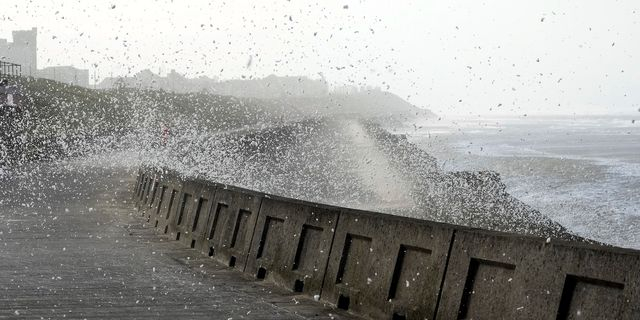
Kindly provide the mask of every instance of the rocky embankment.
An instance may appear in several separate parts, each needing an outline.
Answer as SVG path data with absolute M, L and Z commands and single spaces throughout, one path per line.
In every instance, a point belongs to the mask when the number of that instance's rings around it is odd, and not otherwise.
M 243 187 L 263 192 L 311 201 L 381 212 L 492 230 L 572 240 L 579 239 L 563 227 L 508 193 L 498 173 L 489 171 L 471 172 L 447 172 L 438 168 L 437 159 L 399 135 L 391 134 L 373 121 L 355 117 L 331 118 L 311 119 L 275 127 L 249 129 L 207 136 L 200 134 L 175 138 L 162 150 L 152 150 L 145 158 L 154 159 L 153 165 L 172 168 L 187 175 Z
M 405 136 L 392 134 L 376 123 L 369 121 L 364 124 L 367 131 L 379 144 L 381 148 L 396 168 L 400 168 L 404 177 L 411 180 L 413 187 L 411 191 L 413 198 L 425 219 L 499 231 L 573 240 L 580 240 L 581 238 L 572 234 L 565 228 L 506 192 L 506 186 L 501 182 L 499 173 L 491 171 L 474 171 L 446 172 L 438 168 L 436 159 L 407 140 Z

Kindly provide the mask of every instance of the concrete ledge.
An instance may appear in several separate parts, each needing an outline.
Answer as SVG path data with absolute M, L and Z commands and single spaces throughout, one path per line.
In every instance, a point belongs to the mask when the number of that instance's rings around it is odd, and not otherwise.
M 203 183 L 193 192 L 193 205 L 188 215 L 183 218 L 185 221 L 182 235 L 180 239 L 184 245 L 195 249 L 200 248 L 204 245 L 204 241 L 206 237 L 206 227 L 212 213 L 213 202 L 218 188 L 216 184 Z
M 448 252 L 453 230 L 450 226 L 376 213 L 351 210 L 342 210 L 337 228 L 322 296 L 322 299 L 339 307 L 363 314 L 376 319 L 406 318 L 411 319 L 430 319 L 434 316 L 441 283 L 444 275 Z
M 258 279 L 267 279 L 296 292 L 304 293 L 313 296 L 320 296 L 339 212 L 337 208 L 331 208 L 327 206 L 313 205 L 302 202 L 293 202 L 288 199 L 274 199 L 270 197 L 263 199 L 254 234 L 251 253 L 247 265 L 246 272 L 252 274 Z
M 138 208 L 143 216 L 147 217 L 149 219 L 150 215 L 153 211 L 152 208 L 155 203 L 159 189 L 161 189 L 160 184 L 160 177 L 161 172 L 158 171 L 154 172 L 150 172 L 147 176 L 144 182 L 145 188 L 146 186 L 144 196 L 140 197 L 137 203 Z
M 640 251 L 494 232 L 364 211 L 340 208 L 258 193 L 250 190 L 194 179 L 184 179 L 175 172 L 141 167 L 133 191 L 133 197 L 139 209 L 158 232 L 223 264 L 244 272 L 260 280 L 265 280 L 373 319 L 640 319 Z
M 133 197 L 132 197 L 134 200 L 138 198 L 136 197 L 139 196 L 140 191 L 142 188 L 142 180 L 144 177 L 144 171 L 141 167 L 138 171 L 135 184 L 133 189 L 134 191 Z
M 206 215 L 210 210 L 210 202 L 215 195 L 216 189 L 216 185 L 208 185 L 203 183 L 187 181 L 183 188 L 183 197 L 177 209 L 175 234 L 176 240 L 178 240 L 186 246 L 195 248 L 196 241 L 198 233 L 198 224 L 203 218 L 206 219 Z
M 196 195 L 201 191 L 202 186 L 194 181 L 186 180 L 183 185 L 180 193 L 175 204 L 175 210 L 172 210 L 167 224 L 168 228 L 168 232 L 167 233 L 169 237 L 177 241 L 182 240 L 182 236 L 189 233 L 189 229 L 187 226 L 187 221 L 189 217 L 197 207 L 197 199 Z
M 442 291 L 442 299 L 437 315 L 437 319 L 482 319 L 489 318 L 499 315 L 505 319 L 515 319 L 521 314 L 523 303 L 519 298 L 529 296 L 531 286 L 544 255 L 545 239 L 518 237 L 504 237 L 498 234 L 484 234 L 478 231 L 457 231 L 454 239 L 449 262 Z
M 238 188 L 230 188 L 218 187 L 212 202 L 209 215 L 204 226 L 205 230 L 200 239 L 195 241 L 201 243 L 199 249 L 205 254 L 228 266 L 244 272 L 252 240 L 262 200 L 261 196 L 256 193 Z
M 154 217 L 149 217 L 150 221 L 155 227 L 157 232 L 165 234 L 169 233 L 169 226 L 171 221 L 171 217 L 173 216 L 180 198 L 183 185 L 183 181 L 177 174 L 170 172 L 160 172 L 157 176 L 160 181 L 160 190 L 166 188 L 164 192 L 159 192 L 157 196 L 161 197 L 156 201 Z
M 456 233 L 443 291 L 443 300 L 436 319 L 482 319 L 499 315 L 509 319 L 574 319 L 584 317 L 591 319 L 638 319 L 638 304 L 640 296 L 638 292 L 640 255 L 635 251 L 588 245 L 574 245 L 564 242 L 549 242 L 545 239 L 480 231 L 460 231 Z
M 567 319 L 578 318 L 586 316 L 603 319 L 640 319 L 640 254 L 627 250 L 616 250 L 612 248 L 598 247 L 577 247 L 571 246 L 566 243 L 561 243 L 550 246 L 540 264 L 544 266 L 537 275 L 536 282 L 546 291 L 553 292 L 553 294 L 540 294 L 533 299 L 529 311 L 533 314 L 536 307 L 545 306 L 551 306 L 543 316 L 548 317 L 557 316 L 561 319 Z

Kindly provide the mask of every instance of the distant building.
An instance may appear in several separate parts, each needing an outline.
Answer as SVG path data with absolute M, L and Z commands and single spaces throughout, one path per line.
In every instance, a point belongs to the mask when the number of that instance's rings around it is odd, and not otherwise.
M 37 28 L 33 28 L 30 30 L 21 30 L 12 32 L 13 42 L 10 42 L 6 39 L 0 39 L 0 60 L 21 65 L 22 75 L 29 76 L 36 76 L 38 68 L 37 61 Z
M 39 77 L 53 80 L 69 84 L 87 87 L 89 86 L 89 70 L 80 69 L 70 66 L 60 66 L 48 67 L 38 71 L 37 54 L 37 27 L 30 30 L 18 30 L 12 32 L 13 42 L 10 42 L 6 39 L 0 39 L 0 61 L 20 65 L 21 76 L 26 76 Z M 4 68 L 2 73 L 6 73 L 15 72 L 15 68 L 11 69 Z
M 3 78 L 7 76 L 21 76 L 22 74 L 22 69 L 21 65 L 0 60 L 0 78 Z
M 196 78 L 188 78 L 173 70 L 164 77 L 147 70 L 143 70 L 132 76 L 124 77 L 115 77 L 105 78 L 97 87 L 101 89 L 109 89 L 121 86 L 142 89 L 159 89 L 167 91 L 180 93 L 193 92 L 208 92 L 223 95 L 230 95 L 238 97 L 265 98 L 298 97 L 314 97 L 326 95 L 329 91 L 327 83 L 324 79 L 317 80 L 304 77 L 293 77 L 287 76 L 281 77 L 273 75 L 263 78 L 236 80 L 219 81 L 217 77 L 211 78 L 203 76 Z
M 345 95 L 351 94 L 355 94 L 359 93 L 360 89 L 358 87 L 350 85 L 343 85 L 341 86 L 335 87 L 333 90 L 334 93 L 341 94 L 347 94 Z
M 102 80 L 96 87 L 100 89 L 109 89 L 122 86 L 131 88 L 161 90 L 182 93 L 207 91 L 219 81 L 216 77 L 210 78 L 202 76 L 198 78 L 194 79 L 187 78 L 173 70 L 165 77 L 160 76 L 147 69 L 145 69 L 131 76 L 121 77 L 109 77 Z
M 38 72 L 39 77 L 73 85 L 85 87 L 89 87 L 89 71 L 85 69 L 80 69 L 70 66 L 56 66 L 52 67 L 48 67 L 43 69 Z
M 212 88 L 213 92 L 223 95 L 230 95 L 240 97 L 265 98 L 300 97 L 314 97 L 326 95 L 328 92 L 328 86 L 325 80 L 318 80 L 312 79 L 302 76 L 279 76 L 271 75 L 264 78 L 251 79 L 245 80 L 230 80 L 221 82 Z

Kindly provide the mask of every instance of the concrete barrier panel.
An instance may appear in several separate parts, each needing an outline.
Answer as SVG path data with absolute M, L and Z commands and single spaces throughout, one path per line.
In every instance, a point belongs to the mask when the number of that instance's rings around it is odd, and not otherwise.
M 533 283 L 540 286 L 537 291 L 542 293 L 528 299 L 521 297 L 520 302 L 531 301 L 522 312 L 529 315 L 530 320 L 537 316 L 537 310 L 541 318 L 566 319 L 640 319 L 640 256 L 637 251 L 588 245 L 579 245 L 563 242 L 553 244 L 547 248 L 546 254 L 540 262 L 542 266 Z M 539 309 L 542 305 L 548 307 Z M 547 290 L 551 294 L 545 294 Z
M 139 193 L 137 198 L 136 205 L 139 207 L 141 204 L 143 198 L 146 191 L 148 180 L 148 173 L 145 173 L 142 178 L 142 185 Z
M 135 198 L 136 200 L 136 204 L 140 199 L 142 191 L 143 192 L 146 175 L 147 174 L 145 169 L 141 168 L 139 173 L 138 184 L 138 185 L 134 199 Z
M 253 237 L 252 247 L 245 272 L 252 274 L 259 279 L 267 279 L 296 292 L 303 292 L 312 296 L 320 294 L 340 209 L 287 199 L 273 199 L 264 197 Z
M 149 206 L 143 206 L 138 209 L 143 210 L 143 215 L 147 218 L 147 222 L 152 223 L 157 229 L 160 218 L 160 212 L 166 203 L 167 194 L 176 180 L 176 175 L 172 173 L 159 170 L 154 175 L 155 180 L 154 189 L 152 192 L 152 196 L 149 202 Z
M 156 200 L 158 188 L 159 188 L 161 177 L 161 172 L 157 171 L 151 171 L 147 173 L 148 180 L 147 187 L 148 191 L 146 197 L 138 204 L 138 208 L 141 215 L 145 217 L 149 220 L 149 216 L 152 211 L 152 208 Z
M 134 190 L 135 190 L 133 198 L 135 204 L 138 209 L 142 212 L 144 208 L 143 202 L 146 193 L 149 176 L 156 172 L 153 170 L 144 168 L 140 168 L 138 171 L 137 181 L 136 181 Z
M 147 222 L 152 222 L 158 220 L 159 211 L 163 204 L 164 199 L 168 188 L 166 180 L 161 177 L 159 177 L 157 181 L 156 191 L 154 193 L 154 197 L 151 201 L 149 208 L 144 207 L 139 209 L 144 209 L 144 215 L 147 219 Z
M 144 204 L 147 191 L 150 185 L 151 178 L 149 177 L 154 173 L 148 172 L 147 171 L 144 175 L 141 192 L 138 198 L 137 197 L 136 205 L 141 215 L 144 213 L 145 205 L 146 204 Z
M 191 230 L 187 227 L 189 218 L 198 207 L 197 203 L 198 199 L 196 195 L 200 193 L 203 186 L 195 181 L 188 180 L 183 183 L 182 189 L 176 200 L 175 210 L 171 210 L 167 225 L 167 234 L 171 240 L 181 241 L 184 239 L 183 235 L 188 234 Z
M 217 185 L 201 181 L 197 181 L 193 183 L 199 187 L 194 190 L 194 204 L 187 217 L 183 217 L 186 222 L 184 224 L 183 233 L 180 240 L 188 247 L 201 250 L 202 247 L 205 246 L 206 238 L 206 225 L 208 220 L 209 222 L 212 209 L 212 205 L 217 189 Z
M 144 192 L 141 198 L 139 203 L 139 207 L 141 208 L 148 204 L 155 178 L 156 172 L 148 172 L 144 190 Z
M 437 319 L 516 319 L 520 307 L 518 299 L 530 287 L 530 283 L 535 280 L 534 275 L 540 267 L 540 262 L 544 255 L 545 245 L 545 239 L 522 237 L 507 238 L 497 233 L 481 233 L 477 231 L 457 231 L 455 237 L 450 255 L 449 262 L 442 292 L 442 300 L 438 310 Z
M 443 290 L 443 298 L 437 319 L 639 319 L 638 271 L 640 267 L 638 252 L 631 254 L 631 250 L 614 249 L 597 246 L 579 246 L 560 243 L 548 243 L 545 239 L 479 231 L 460 231 L 456 233 Z
M 151 185 L 151 183 L 153 172 L 146 172 L 144 176 L 143 184 L 141 193 L 136 204 L 137 204 L 138 208 L 143 208 L 146 200 L 147 195 Z
M 205 225 L 205 240 L 199 250 L 220 262 L 231 267 L 244 271 L 259 211 L 262 198 L 259 194 L 238 188 L 218 188 L 211 204 L 209 218 Z
M 142 183 L 144 176 L 143 169 L 139 167 L 137 175 L 136 180 L 133 191 L 133 195 L 132 198 L 135 199 L 138 197 L 141 189 Z
M 160 181 L 160 175 L 156 174 L 152 180 L 151 188 L 149 197 L 148 197 L 147 201 L 148 209 L 152 207 L 154 202 L 156 199 L 158 189 Z
M 173 172 L 166 172 L 162 174 L 163 180 L 163 184 L 166 188 L 156 207 L 155 218 L 151 221 L 159 234 L 169 234 L 169 226 L 170 226 L 180 199 L 184 182 L 178 175 Z
M 150 179 L 147 194 L 144 202 L 145 210 L 152 205 L 153 199 L 154 196 L 155 198 L 155 193 L 157 189 L 158 185 L 158 173 L 154 174 L 150 177 Z
M 451 226 L 394 216 L 351 210 L 341 212 L 336 231 L 322 294 L 322 300 L 335 304 L 340 308 L 350 310 L 377 319 L 432 319 L 435 313 L 453 231 Z

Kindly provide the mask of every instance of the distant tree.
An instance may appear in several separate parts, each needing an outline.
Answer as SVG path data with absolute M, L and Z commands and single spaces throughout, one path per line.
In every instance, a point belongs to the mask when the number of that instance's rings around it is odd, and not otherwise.
M 127 85 L 125 80 L 123 77 L 116 78 L 118 79 L 114 81 L 114 88 L 119 91 L 127 88 Z

